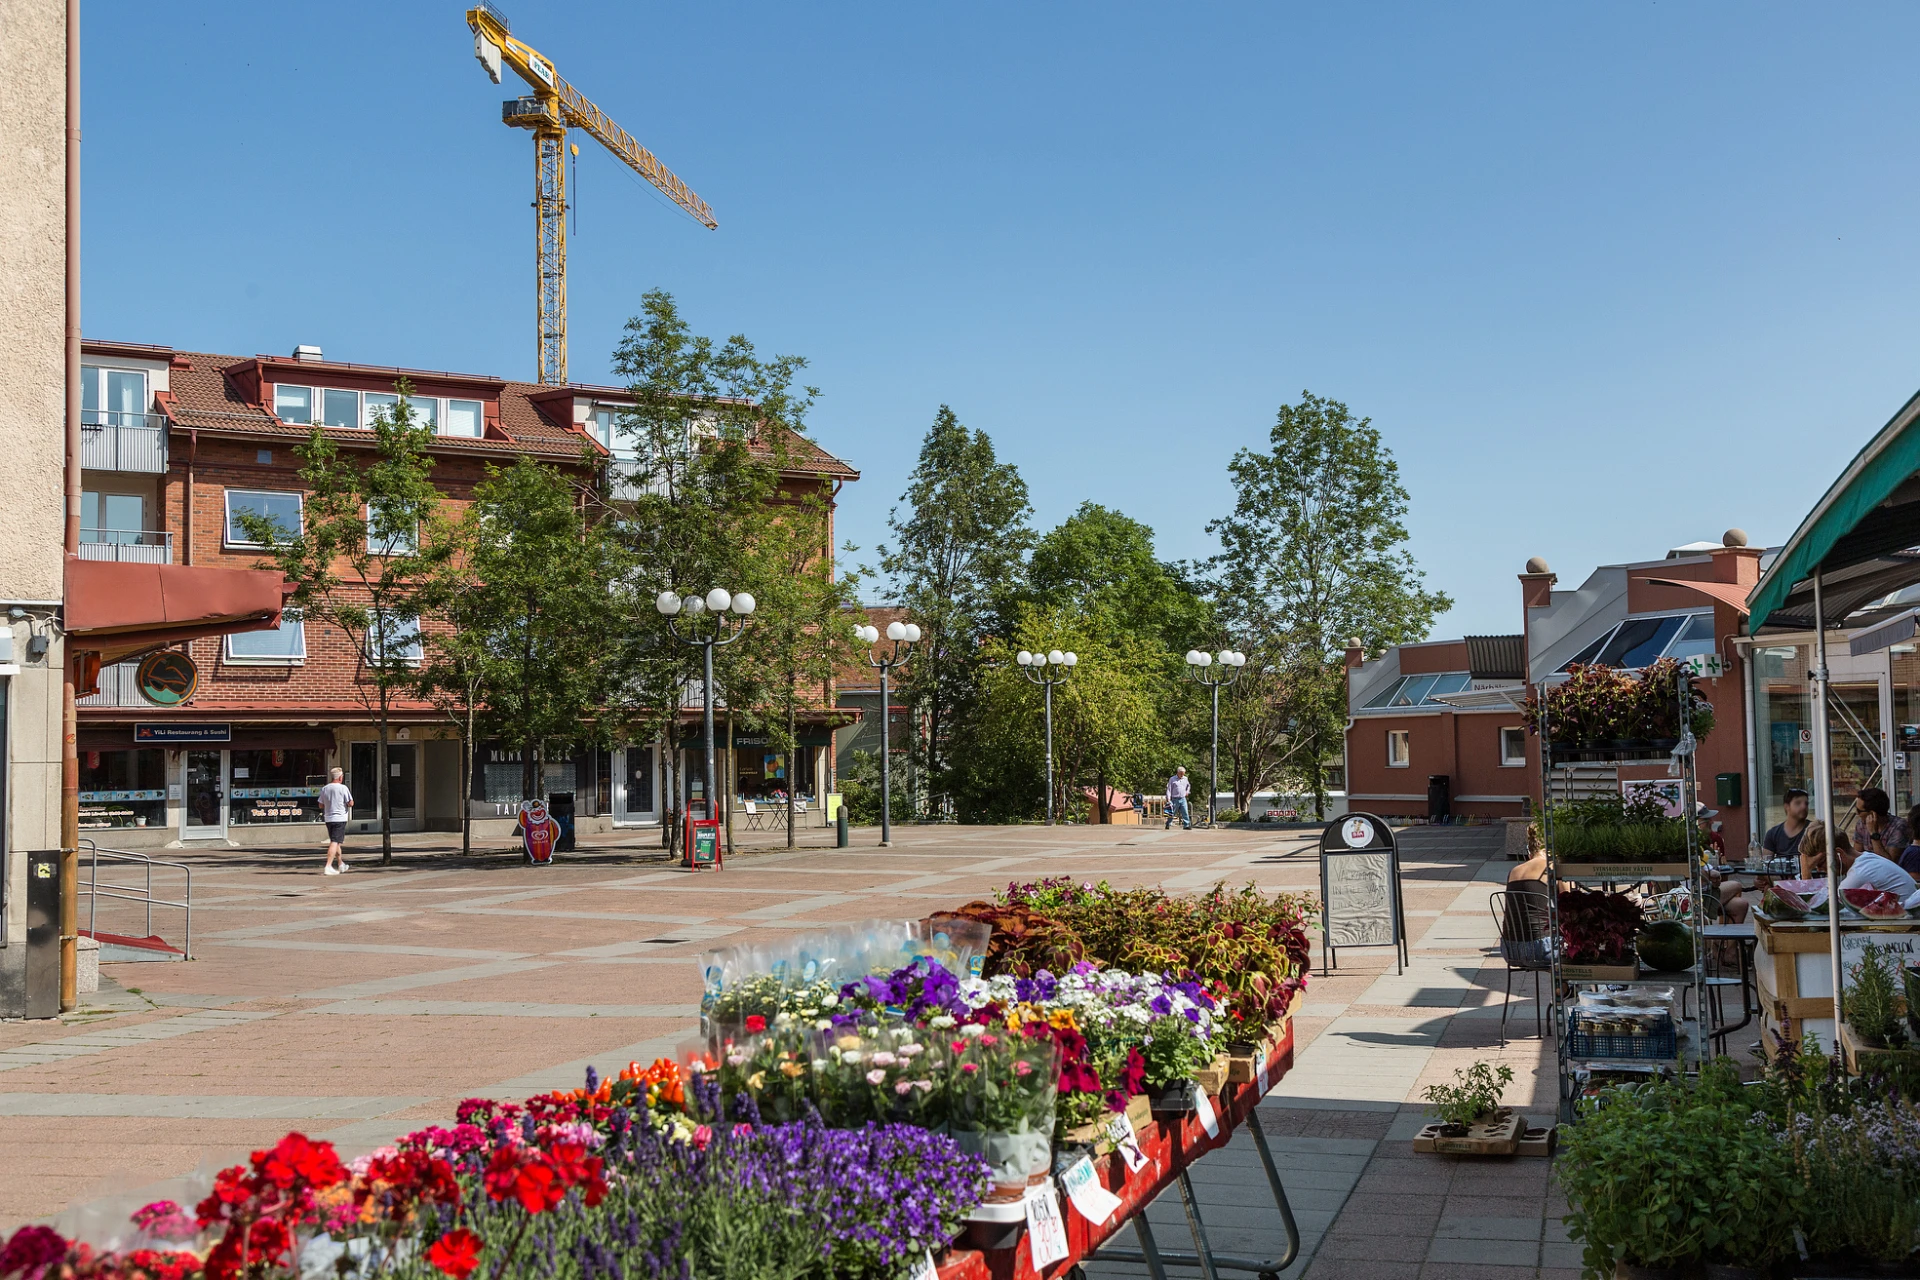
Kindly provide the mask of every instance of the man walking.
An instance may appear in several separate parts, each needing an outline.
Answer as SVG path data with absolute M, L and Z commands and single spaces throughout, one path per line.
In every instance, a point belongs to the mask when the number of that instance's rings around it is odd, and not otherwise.
M 343 782 L 343 769 L 336 767 L 331 770 L 331 781 L 320 790 L 318 799 L 328 834 L 327 860 L 323 870 L 323 875 L 336 875 L 350 869 L 344 857 L 343 848 L 347 824 L 354 802 L 351 791 Z
M 1166 789 L 1166 829 L 1170 830 L 1176 813 L 1181 819 L 1183 830 L 1190 830 L 1192 824 L 1189 802 L 1191 784 L 1183 765 L 1177 768 L 1176 772 L 1168 781 Z

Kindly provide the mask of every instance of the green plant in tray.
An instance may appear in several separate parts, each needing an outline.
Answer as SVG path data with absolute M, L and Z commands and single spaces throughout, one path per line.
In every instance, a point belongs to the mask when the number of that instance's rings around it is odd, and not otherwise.
M 1504 1064 L 1494 1068 L 1484 1061 L 1477 1061 L 1469 1067 L 1455 1072 L 1455 1085 L 1430 1085 L 1423 1094 L 1430 1111 L 1450 1127 L 1464 1129 L 1485 1119 L 1498 1110 L 1504 1089 L 1514 1078 L 1512 1068 Z

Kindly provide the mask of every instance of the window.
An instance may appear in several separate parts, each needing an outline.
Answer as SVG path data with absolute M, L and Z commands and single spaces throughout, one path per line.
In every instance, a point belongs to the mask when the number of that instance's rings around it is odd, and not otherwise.
M 144 426 L 148 400 L 146 393 L 146 375 L 144 371 L 113 369 L 96 366 L 82 366 L 83 425 Z
M 226 661 L 237 664 L 296 665 L 304 662 L 305 652 L 303 620 L 297 611 L 285 610 L 277 629 L 229 634 L 226 638 Z
M 1714 650 L 1712 613 L 1697 613 L 1631 618 L 1621 623 L 1585 647 L 1562 667 L 1563 671 L 1576 664 L 1599 664 L 1622 669 L 1637 670 L 1650 665 L 1662 657 L 1679 659 Z
M 310 387 L 275 384 L 274 413 L 286 423 L 309 425 L 313 422 L 314 389 Z
M 417 427 L 424 425 L 437 431 L 439 422 L 439 399 L 428 397 L 409 396 L 407 400 L 412 413 L 412 422 Z
M 368 551 L 374 555 L 389 556 L 414 554 L 418 549 L 418 521 L 392 515 L 383 510 L 376 514 L 376 509 L 370 505 L 366 510 Z
M 1691 657 L 1716 652 L 1713 614 L 1697 614 L 1688 619 L 1683 629 L 1668 648 L 1663 656 L 1682 661 Z
M 311 748 L 236 750 L 230 752 L 229 821 L 237 825 L 265 825 L 320 821 L 318 793 L 326 781 L 325 752 Z
M 84 830 L 165 826 L 166 785 L 164 750 L 79 750 L 80 828 Z
M 370 663 L 377 666 L 403 663 L 416 664 L 421 660 L 422 650 L 418 619 L 414 617 L 383 612 L 375 614 L 368 632 L 368 658 Z
M 448 400 L 443 435 L 479 438 L 484 434 L 484 406 L 480 400 Z
M 1392 730 L 1387 733 L 1387 767 L 1405 768 L 1410 766 L 1410 730 Z
M 138 494 L 108 493 L 89 490 L 83 492 L 82 517 L 82 542 L 138 545 L 141 531 L 145 528 L 144 497 Z
M 1526 732 L 1524 728 L 1506 727 L 1500 730 L 1501 763 L 1502 767 L 1526 766 L 1527 760 Z
M 243 491 L 226 490 L 226 545 L 261 546 L 247 530 L 241 519 L 242 514 L 250 514 L 272 522 L 282 537 L 291 538 L 301 534 L 302 499 L 299 493 Z
M 323 424 L 328 427 L 347 428 L 360 428 L 363 424 L 360 408 L 360 392 L 349 390 L 327 389 L 322 392 Z
M 363 395 L 364 409 L 363 426 L 372 429 L 376 419 L 383 416 L 391 418 L 398 403 L 398 395 L 391 393 L 368 392 Z
M 1428 705 L 1444 705 L 1433 702 L 1433 696 L 1463 692 L 1471 687 L 1472 679 L 1468 672 L 1404 676 L 1365 703 L 1365 709 L 1395 708 Z

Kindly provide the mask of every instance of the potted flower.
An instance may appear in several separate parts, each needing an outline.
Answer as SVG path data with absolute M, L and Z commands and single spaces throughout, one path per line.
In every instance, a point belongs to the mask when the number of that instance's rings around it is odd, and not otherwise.
M 1466 1137 L 1473 1126 L 1488 1124 L 1505 1117 L 1507 1110 L 1499 1105 L 1505 1086 L 1513 1080 L 1512 1068 L 1502 1063 L 1496 1070 L 1484 1061 L 1477 1061 L 1468 1068 L 1455 1071 L 1455 1085 L 1439 1084 L 1429 1086 L 1423 1093 L 1430 1112 L 1438 1116 L 1442 1123 L 1441 1134 L 1447 1137 Z
M 750 1101 L 753 1118 L 770 1123 L 785 1123 L 803 1118 L 814 1091 L 811 1069 L 810 1031 L 789 1014 L 777 1014 L 772 1022 L 754 1013 L 743 1020 L 743 1035 L 727 1037 L 717 1053 L 716 1070 L 723 1108 L 732 1113 L 743 1107 L 742 1097 Z M 750 1116 L 735 1114 L 739 1120 Z
M 980 1024 L 967 1024 L 948 1042 L 947 1105 L 951 1136 L 961 1150 L 986 1159 L 995 1186 L 994 1199 L 1018 1199 L 1029 1184 L 1045 1180 L 1050 1171 L 1060 1053 L 1054 1040 L 993 1031 Z
M 1871 942 L 1863 948 L 1860 960 L 1852 966 L 1844 991 L 1842 1037 L 1850 1069 L 1860 1071 L 1890 1059 L 1908 1057 L 1920 1052 L 1909 1048 L 1908 1028 L 1902 1019 L 1903 988 L 1893 951 Z
M 871 1122 L 903 1122 L 943 1133 L 947 1127 L 946 1052 L 940 1039 L 912 1026 L 896 1024 L 855 1031 L 841 1028 L 815 1035 L 812 1063 L 816 1105 L 830 1127 L 855 1128 Z

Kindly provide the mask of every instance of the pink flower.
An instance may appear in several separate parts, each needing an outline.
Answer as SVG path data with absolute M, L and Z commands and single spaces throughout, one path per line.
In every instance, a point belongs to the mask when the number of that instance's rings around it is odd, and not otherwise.
M 696 1149 L 703 1150 L 709 1145 L 712 1139 L 712 1130 L 708 1125 L 702 1124 L 693 1129 L 692 1142 Z
M 894 1089 L 895 1093 L 903 1096 L 912 1090 L 914 1086 L 913 1082 L 904 1079 L 897 1082 Z
M 991 1047 L 995 1045 L 999 1042 L 999 1038 L 989 1033 L 983 1033 L 977 1038 L 983 1047 Z
M 1014 1065 L 1015 1072 L 1017 1076 L 1024 1077 L 1032 1073 L 1033 1068 L 1027 1061 L 1017 1061 Z
M 976 1073 L 979 1069 L 978 1064 L 969 1062 L 961 1064 L 960 1069 L 963 1073 L 971 1074 Z
M 879 1085 L 883 1083 L 886 1077 L 884 1070 L 878 1069 L 874 1069 L 866 1074 L 865 1078 L 870 1085 Z

